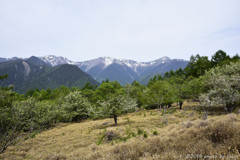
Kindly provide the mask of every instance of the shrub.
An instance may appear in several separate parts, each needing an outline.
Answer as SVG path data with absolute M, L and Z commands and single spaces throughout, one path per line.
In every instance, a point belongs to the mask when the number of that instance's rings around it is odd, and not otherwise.
M 29 137 L 31 138 L 35 138 L 36 136 L 39 132 L 37 131 L 33 131 L 35 132 L 31 133 Z
M 153 131 L 153 135 L 158 135 L 158 133 L 155 129 L 155 131 Z
M 116 134 L 112 131 L 107 131 L 105 134 L 106 142 L 109 141 L 111 141 L 115 139 L 116 138 Z
M 144 133 L 144 130 L 143 130 L 139 128 L 137 128 L 138 132 L 137 134 L 140 135 Z
M 234 136 L 236 132 L 235 131 L 235 125 L 232 123 L 227 122 L 223 123 L 224 122 L 219 122 L 214 125 L 210 126 L 206 129 L 207 136 L 206 134 L 207 139 L 208 139 L 215 143 L 222 143 L 226 140 Z
M 198 127 L 205 127 L 209 125 L 209 122 L 206 120 L 202 120 L 198 122 Z
M 237 120 L 236 116 L 234 114 L 230 114 L 228 117 L 228 120 L 232 122 L 236 122 Z
M 143 137 L 146 138 L 148 137 L 147 133 L 145 132 L 144 131 Z
M 193 123 L 192 122 L 188 120 L 188 121 L 182 123 L 183 126 L 187 128 L 189 128 L 193 126 Z

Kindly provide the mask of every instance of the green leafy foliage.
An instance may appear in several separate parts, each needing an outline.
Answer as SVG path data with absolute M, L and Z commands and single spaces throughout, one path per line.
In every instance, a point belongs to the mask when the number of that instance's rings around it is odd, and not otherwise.
M 128 112 L 134 111 L 137 105 L 136 100 L 126 95 L 116 94 L 112 94 L 114 95 L 109 96 L 106 100 L 99 103 L 100 106 L 97 109 L 96 107 L 91 110 L 93 117 L 110 117 L 114 118 L 115 124 L 116 126 L 117 124 L 117 116 Z
M 18 142 L 19 144 L 19 139 L 23 137 L 25 137 L 24 141 L 30 135 L 37 130 L 40 130 L 42 125 L 41 126 L 42 121 L 39 121 L 43 119 L 43 115 L 37 116 L 38 113 L 37 108 L 38 108 L 37 101 L 33 98 L 28 98 L 27 100 L 21 101 L 15 101 L 10 103 L 12 104 L 9 104 L 8 110 L 1 108 L 2 113 L 1 116 L 1 129 L 0 136 L 1 134 L 0 144 L 1 148 L 0 149 L 0 153 L 5 150 L 8 146 L 14 144 Z M 24 134 L 19 134 L 24 131 L 26 133 Z
M 82 119 L 86 119 L 88 116 L 88 108 L 92 107 L 90 106 L 92 105 L 88 102 L 87 98 L 83 97 L 81 92 L 79 91 L 73 91 L 75 92 L 70 92 L 64 99 L 64 101 L 62 105 L 61 106 L 62 115 L 64 120 L 67 121 L 77 121 Z
M 95 94 L 96 92 L 96 98 L 99 100 L 106 100 L 107 98 L 110 94 L 114 94 L 116 91 L 116 89 L 109 83 L 103 83 L 96 89 Z
M 191 56 L 190 60 L 187 66 L 184 70 L 185 70 L 187 76 L 199 77 L 200 76 L 204 74 L 206 70 L 208 70 L 211 66 L 210 61 L 209 61 L 207 56 L 201 56 L 198 54 L 195 56 Z
M 173 88 L 170 84 L 169 82 L 165 81 L 157 81 L 148 88 L 145 92 L 142 101 L 143 101 L 142 103 L 146 105 L 146 107 L 150 106 L 155 107 L 153 108 L 159 107 L 163 105 L 169 105 L 173 103 L 174 101 L 174 92 Z
M 217 51 L 212 57 L 211 62 L 212 66 L 216 66 L 218 64 L 222 65 L 228 61 L 229 59 L 230 61 L 230 56 L 227 55 L 226 52 L 225 52 L 221 50 Z

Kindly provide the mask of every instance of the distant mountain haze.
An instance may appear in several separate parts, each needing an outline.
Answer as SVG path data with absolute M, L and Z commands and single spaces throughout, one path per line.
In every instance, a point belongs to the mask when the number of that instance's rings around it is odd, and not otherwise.
M 157 74 L 163 74 L 168 71 L 173 70 L 179 69 L 181 67 L 182 69 L 186 67 L 188 63 L 188 61 L 180 59 L 171 59 L 166 56 L 156 60 L 148 62 L 139 62 L 131 60 L 114 58 L 108 57 L 101 57 L 94 59 L 86 61 L 80 62 L 68 60 L 67 58 L 54 56 L 55 55 L 50 55 L 42 57 L 37 57 L 33 56 L 24 60 L 34 65 L 45 67 L 54 67 L 65 64 L 74 65 L 81 69 L 81 71 L 85 72 L 98 82 L 100 83 L 104 80 L 108 79 L 111 81 L 118 81 L 121 85 L 125 85 L 132 82 L 136 80 L 145 85 L 146 85 L 150 78 Z M 0 67 L 3 62 L 8 62 L 19 58 L 15 57 L 13 58 L 0 58 Z M 53 73 L 55 74 L 59 72 Z

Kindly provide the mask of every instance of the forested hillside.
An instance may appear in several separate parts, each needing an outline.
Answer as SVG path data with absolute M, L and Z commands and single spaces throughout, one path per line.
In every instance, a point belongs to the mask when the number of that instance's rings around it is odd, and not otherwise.
M 19 93 L 24 93 L 28 90 L 37 88 L 41 90 L 51 88 L 49 89 L 54 89 L 59 87 L 63 85 L 67 87 L 84 87 L 85 83 L 89 82 L 93 85 L 98 85 L 99 83 L 94 80 L 91 76 L 80 70 L 77 66 L 73 65 L 65 64 L 58 66 L 54 67 L 50 66 L 36 57 L 30 57 L 29 59 L 25 60 L 20 59 L 6 62 L 0 63 L 0 75 L 8 74 L 8 78 L 4 81 L 0 82 L 1 86 L 8 86 L 12 85 L 14 86 L 13 90 Z

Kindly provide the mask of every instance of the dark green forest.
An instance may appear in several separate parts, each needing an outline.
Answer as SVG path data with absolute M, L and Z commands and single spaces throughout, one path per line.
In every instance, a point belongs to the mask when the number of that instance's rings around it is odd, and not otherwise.
M 44 129 L 55 125 L 60 122 L 79 122 L 86 119 L 95 119 L 107 117 L 113 118 L 116 126 L 117 124 L 117 116 L 130 112 L 134 112 L 136 108 L 141 109 L 161 109 L 170 108 L 173 103 L 177 103 L 181 110 L 183 104 L 186 100 L 190 100 L 198 101 L 202 108 L 205 114 L 205 119 L 207 119 L 209 108 L 220 104 L 227 113 L 231 113 L 239 106 L 240 96 L 240 58 L 237 54 L 231 57 L 226 52 L 219 50 L 211 57 L 196 55 L 191 56 L 188 64 L 186 68 L 181 68 L 167 72 L 163 75 L 156 75 L 150 80 L 146 86 L 142 85 L 135 81 L 122 87 L 117 81 L 104 80 L 99 86 L 87 82 L 82 88 L 62 86 L 58 88 L 38 89 L 29 89 L 24 95 L 13 91 L 13 87 L 1 87 L 0 90 L 0 144 L 0 153 L 4 151 L 7 147 L 16 143 L 20 138 L 25 137 L 24 140 L 33 137 Z M 0 78 L 3 81 L 8 78 L 8 75 L 1 75 Z

